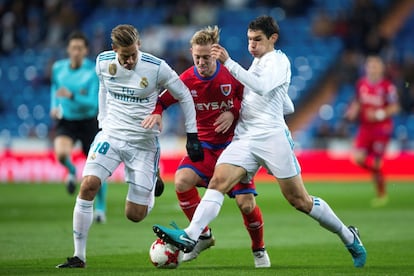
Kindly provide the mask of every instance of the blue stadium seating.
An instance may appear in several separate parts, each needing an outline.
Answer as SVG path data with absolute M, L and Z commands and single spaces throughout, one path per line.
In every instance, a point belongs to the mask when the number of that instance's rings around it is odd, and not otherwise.
M 253 17 L 263 14 L 272 14 L 278 21 L 281 28 L 280 39 L 277 46 L 285 52 L 291 61 L 292 71 L 292 83 L 289 93 L 295 103 L 299 103 L 316 84 L 326 71 L 338 57 L 343 48 L 342 42 L 338 37 L 318 38 L 314 37 L 311 32 L 311 20 L 318 10 L 322 8 L 332 13 L 337 12 L 342 9 L 349 9 L 351 1 L 341 0 L 314 0 L 314 5 L 304 17 L 285 17 L 282 10 L 276 7 L 265 8 L 239 9 L 234 10 L 223 8 L 219 9 L 217 24 L 222 28 L 221 37 L 221 43 L 229 49 L 233 58 L 238 61 L 244 66 L 248 66 L 252 59 L 247 50 L 246 26 Z M 0 136 L 3 130 L 7 130 L 13 137 L 34 135 L 45 137 L 51 124 L 49 116 L 49 85 L 47 81 L 47 69 L 51 60 L 64 57 L 65 53 L 64 49 L 46 49 L 26 49 L 0 59 L 0 87 L 3 89 L 0 94 L 0 100 L 3 104 L 0 119 Z M 138 26 L 141 31 L 145 28 L 163 23 L 168 15 L 168 8 L 158 8 L 145 7 L 137 9 L 116 9 L 96 8 L 82 23 L 82 28 L 91 38 L 96 30 L 101 27 L 106 31 L 107 44 L 110 44 L 108 31 L 116 24 L 129 23 Z M 407 41 L 402 45 L 398 45 L 399 49 L 414 48 L 414 43 L 409 39 L 414 23 L 409 23 L 398 35 L 398 41 Z M 337 105 L 343 105 L 348 99 L 349 87 L 341 88 L 336 101 L 332 103 L 334 112 L 330 121 L 336 120 L 340 115 L 336 111 Z M 310 137 L 315 134 L 315 127 L 321 118 L 315 118 L 314 123 L 307 130 L 303 132 L 303 136 Z M 414 119 L 410 119 L 411 124 L 409 130 L 414 126 Z M 414 16 L 408 21 L 414 22 Z M 380 2 L 387 2 L 383 0 L 376 0 Z

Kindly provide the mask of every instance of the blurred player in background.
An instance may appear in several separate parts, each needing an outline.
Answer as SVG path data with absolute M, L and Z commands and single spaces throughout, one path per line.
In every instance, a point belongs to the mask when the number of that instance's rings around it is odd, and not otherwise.
M 74 194 L 76 189 L 76 168 L 71 159 L 71 154 L 74 148 L 76 141 L 80 140 L 82 147 L 82 151 L 86 157 L 88 153 L 90 146 L 98 130 L 98 123 L 97 119 L 98 107 L 98 93 L 99 81 L 95 71 L 95 63 L 87 58 L 88 52 L 88 40 L 84 34 L 76 31 L 71 34 L 68 39 L 67 51 L 69 58 L 60 60 L 55 62 L 52 68 L 51 87 L 51 116 L 56 122 L 54 145 L 55 154 L 60 163 L 68 169 L 68 174 L 66 182 L 67 190 L 69 194 Z M 107 185 L 105 181 L 99 191 L 96 203 L 96 220 L 99 222 L 105 222 L 106 218 L 106 197 Z
M 193 98 L 196 108 L 198 133 L 204 152 L 204 162 L 192 162 L 188 155 L 182 159 L 176 172 L 174 181 L 178 200 L 182 210 L 190 221 L 201 199 L 196 186 L 207 188 L 212 176 L 217 159 L 226 146 L 230 143 L 233 137 L 235 124 L 239 116 L 239 111 L 243 93 L 243 85 L 238 81 L 215 59 L 210 54 L 212 45 L 219 42 L 219 28 L 215 26 L 205 28 L 195 33 L 190 41 L 191 47 L 191 52 L 194 64 L 179 76 L 189 89 Z M 226 194 L 235 199 L 243 217 L 244 223 L 252 241 L 251 246 L 256 267 L 270 267 L 271 263 L 265 248 L 263 237 L 263 219 L 261 211 L 255 202 L 256 188 L 252 179 L 247 183 L 239 183 Z M 202 232 L 193 251 L 184 254 L 183 261 L 189 261 L 195 259 L 200 252 L 214 245 L 215 241 L 210 229 L 207 225 Z M 154 114 L 162 114 L 163 110 L 176 102 L 168 91 L 160 95 Z M 161 116 L 156 116 L 157 122 L 161 123 Z M 149 122 L 148 127 L 152 127 L 155 122 Z
M 168 89 L 179 101 L 185 116 L 185 124 L 188 138 L 186 147 L 190 158 L 194 161 L 199 161 L 203 159 L 203 152 L 197 136 L 196 118 L 194 104 L 188 89 L 166 62 L 152 55 L 140 51 L 140 41 L 139 34 L 136 28 L 130 25 L 118 25 L 111 32 L 112 50 L 103 52 L 98 55 L 96 62 L 96 72 L 99 78 L 99 126 L 103 129 L 96 136 L 89 152 L 83 173 L 83 178 L 75 205 L 73 216 L 73 226 L 74 252 L 73 257 L 69 257 L 66 262 L 57 266 L 59 268 L 83 268 L 86 264 L 86 246 L 88 234 L 93 218 L 93 201 L 101 185 L 115 170 L 122 162 L 125 166 L 125 180 L 129 186 L 126 199 L 125 212 L 127 218 L 135 223 L 144 219 L 154 206 L 154 197 L 160 153 L 158 137 L 160 131 L 157 125 L 150 129 L 142 127 L 142 121 L 153 112 L 162 86 Z
M 279 35 L 279 27 L 272 17 L 266 16 L 261 16 L 250 22 L 247 33 L 248 39 L 248 49 L 254 58 L 252 65 L 246 70 L 230 58 L 226 49 L 217 44 L 212 45 L 211 57 L 220 61 L 228 69 L 230 73 L 244 85 L 244 90 L 239 119 L 236 126 L 234 138 L 219 157 L 207 190 L 196 210 L 189 226 L 184 229 L 172 229 L 159 225 L 154 225 L 153 229 L 157 236 L 187 252 L 192 251 L 201 232 L 213 219 L 217 217 L 224 200 L 224 194 L 233 188 L 237 183 L 252 179 L 262 165 L 277 179 L 282 193 L 291 205 L 318 221 L 321 226 L 338 235 L 352 256 L 355 268 L 365 266 L 366 258 L 366 251 L 360 240 L 357 229 L 353 226 L 347 227 L 335 214 L 328 204 L 322 199 L 308 194 L 302 180 L 300 166 L 293 150 L 293 141 L 284 119 L 283 108 L 290 82 L 291 73 L 289 60 L 283 52 L 273 49 Z
M 365 76 L 359 79 L 356 85 L 356 96 L 345 114 L 345 118 L 352 121 L 357 119 L 359 123 L 359 128 L 354 143 L 353 159 L 361 167 L 368 170 L 372 173 L 374 179 L 376 191 L 376 196 L 371 203 L 373 207 L 379 207 L 387 204 L 388 199 L 383 169 L 383 159 L 387 145 L 391 137 L 393 130 L 393 125 L 392 116 L 399 112 L 399 106 L 398 95 L 396 87 L 392 82 L 385 77 L 385 66 L 382 60 L 379 56 L 367 56 L 365 63 Z

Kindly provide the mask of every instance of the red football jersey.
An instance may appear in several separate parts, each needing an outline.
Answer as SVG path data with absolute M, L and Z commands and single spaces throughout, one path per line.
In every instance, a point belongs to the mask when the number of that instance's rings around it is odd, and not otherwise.
M 181 79 L 189 89 L 195 103 L 198 134 L 198 138 L 202 141 L 217 145 L 223 144 L 230 141 L 233 138 L 235 125 L 239 115 L 243 93 L 243 85 L 235 79 L 224 66 L 217 62 L 217 69 L 213 76 L 205 78 L 199 75 L 195 66 L 190 67 L 180 75 Z M 235 117 L 232 127 L 225 133 L 216 133 L 214 123 L 220 114 L 225 111 L 231 111 Z M 154 113 L 161 113 L 160 111 L 177 102 L 167 91 L 160 96 Z
M 370 112 L 387 107 L 387 105 L 398 102 L 398 96 L 396 88 L 389 80 L 383 79 L 376 83 L 370 83 L 365 77 L 360 79 L 357 83 L 356 87 L 357 99 L 360 104 L 360 113 L 359 117 L 361 125 L 388 125 L 392 124 L 392 118 L 386 118 L 385 120 L 377 122 L 370 122 L 367 118 L 367 113 Z

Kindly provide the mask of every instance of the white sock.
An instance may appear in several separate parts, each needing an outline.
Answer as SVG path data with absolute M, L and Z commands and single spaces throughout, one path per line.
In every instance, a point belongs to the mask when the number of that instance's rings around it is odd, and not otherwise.
M 220 192 L 216 190 L 212 189 L 207 189 L 196 210 L 191 221 L 190 225 L 185 229 L 184 229 L 188 236 L 193 240 L 197 240 L 204 229 L 210 222 L 218 216 L 220 210 L 224 200 L 224 195 Z
M 89 201 L 78 198 L 77 197 L 76 201 L 73 214 L 73 227 L 74 249 L 75 247 L 74 256 L 78 257 L 86 263 L 86 245 L 88 233 L 90 227 L 93 221 L 93 201 Z
M 309 214 L 313 218 L 318 221 L 321 226 L 334 233 L 338 235 L 346 246 L 354 242 L 354 237 L 352 233 L 342 222 L 336 215 L 327 203 L 322 199 L 317 197 L 313 197 L 313 207 Z

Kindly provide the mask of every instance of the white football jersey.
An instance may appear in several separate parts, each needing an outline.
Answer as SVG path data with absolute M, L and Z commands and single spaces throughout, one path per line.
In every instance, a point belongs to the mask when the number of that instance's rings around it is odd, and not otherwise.
M 141 141 L 150 137 L 154 137 L 159 134 L 159 130 L 157 126 L 152 129 L 146 129 L 141 126 L 141 122 L 153 112 L 159 94 L 164 88 L 168 89 L 175 98 L 179 101 L 184 112 L 186 132 L 197 133 L 195 114 L 195 110 L 193 100 L 187 88 L 179 78 L 177 74 L 165 61 L 147 53 L 138 51 L 138 61 L 134 69 L 128 70 L 119 64 L 117 52 L 111 51 L 105 51 L 98 55 L 96 62 L 96 72 L 100 80 L 99 99 L 99 112 L 98 116 L 99 124 L 105 134 L 122 140 L 126 140 L 130 142 Z
M 245 86 L 244 91 L 239 120 L 236 127 L 235 134 L 235 138 L 246 137 L 254 137 L 266 135 L 273 129 L 277 127 L 287 128 L 284 116 L 284 104 L 291 102 L 287 94 L 291 76 L 290 62 L 284 53 L 279 50 L 269 52 L 260 58 L 255 58 L 248 70 L 246 70 L 237 63 L 229 58 L 225 63 L 225 65 L 236 79 L 237 79 Z M 292 111 L 293 105 L 285 111 Z

